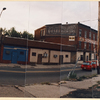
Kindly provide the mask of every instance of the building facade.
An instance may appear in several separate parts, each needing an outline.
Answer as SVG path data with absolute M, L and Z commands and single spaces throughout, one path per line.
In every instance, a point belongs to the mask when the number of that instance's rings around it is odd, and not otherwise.
M 17 64 L 15 63 L 22 64 L 34 64 L 32 63 L 39 64 L 56 64 L 71 63 L 75 63 L 75 60 L 71 59 L 73 58 L 72 54 L 73 55 L 76 49 L 74 46 L 68 46 L 60 44 L 46 42 L 40 41 L 29 40 L 25 39 L 10 37 L 0 36 L 2 37 L 1 42 L 0 49 L 1 47 L 0 52 L 0 63 L 13 63 Z M 62 50 L 61 48 L 62 46 Z
M 41 28 L 40 28 L 36 30 L 35 31 L 35 40 L 50 42 L 59 44 L 63 44 L 69 46 L 67 45 L 75 46 L 76 48 L 76 61 L 79 58 L 80 61 L 78 62 L 81 63 L 84 61 L 90 60 L 92 59 L 96 59 L 96 57 L 94 56 L 96 56 L 94 51 L 96 51 L 97 47 L 97 31 L 86 25 L 79 23 L 74 24 L 70 24 L 66 23 L 67 24 L 56 24 L 46 25 Z

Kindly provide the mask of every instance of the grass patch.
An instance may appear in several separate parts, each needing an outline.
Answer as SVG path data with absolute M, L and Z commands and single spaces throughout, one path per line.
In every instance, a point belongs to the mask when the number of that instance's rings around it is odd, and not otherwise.
M 92 77 L 97 77 L 97 74 L 93 74 Z
M 69 78 L 72 79 L 76 79 L 77 78 L 77 74 L 76 73 L 72 73 L 71 71 Z

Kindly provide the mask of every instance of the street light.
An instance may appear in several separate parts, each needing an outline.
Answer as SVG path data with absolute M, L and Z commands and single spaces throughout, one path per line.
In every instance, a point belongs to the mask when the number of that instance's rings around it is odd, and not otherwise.
M 4 7 L 1 12 L 0 14 L 0 18 L 1 16 L 2 12 L 7 9 Z

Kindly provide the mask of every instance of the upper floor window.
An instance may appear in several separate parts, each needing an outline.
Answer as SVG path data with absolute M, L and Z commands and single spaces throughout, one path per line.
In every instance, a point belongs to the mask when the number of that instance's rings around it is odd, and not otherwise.
M 84 49 L 86 49 L 86 42 L 84 42 Z
M 41 32 L 41 36 L 45 36 L 45 30 L 42 29 L 40 32 Z
M 82 35 L 82 31 L 83 30 L 79 29 L 79 37 L 83 36 Z
M 95 40 L 95 34 L 93 34 L 93 40 Z
M 91 39 L 91 32 L 89 32 L 89 39 Z
M 93 48 L 95 48 L 95 44 L 93 44 Z
M 87 38 L 87 31 L 85 31 L 84 39 L 85 38 Z

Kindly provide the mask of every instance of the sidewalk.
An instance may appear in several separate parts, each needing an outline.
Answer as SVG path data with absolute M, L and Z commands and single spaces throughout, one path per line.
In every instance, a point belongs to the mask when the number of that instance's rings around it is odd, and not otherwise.
M 93 85 L 97 84 L 98 81 L 100 81 L 100 75 L 96 76 L 98 77 L 94 77 L 90 79 L 85 79 L 82 81 L 62 81 L 58 83 L 54 83 L 48 84 L 47 83 L 37 84 L 26 85 L 25 87 L 21 86 L 16 86 L 18 85 L 12 86 L 6 86 L 0 85 L 0 97 L 25 97 L 40 98 L 60 98 L 60 97 L 65 95 L 68 94 L 69 94 L 69 92 L 75 91 L 79 89 L 88 89 L 88 88 L 93 86 Z
M 61 98 L 59 97 L 67 94 L 72 91 L 74 91 L 78 89 L 88 89 L 88 88 L 93 86 L 93 85 L 97 84 L 97 81 L 100 81 L 100 75 L 97 76 L 99 77 L 94 77 L 91 79 L 86 79 L 82 81 L 61 81 L 59 85 L 59 83 L 53 83 L 50 85 L 43 84 L 45 85 L 39 84 L 34 84 L 29 86 L 25 86 L 25 88 L 23 87 L 17 87 L 24 92 L 25 91 L 26 91 L 32 95 L 37 98 L 42 98 L 40 97 L 47 98 Z
M 76 65 L 74 64 L 69 64 L 55 65 L 41 65 L 43 64 L 39 65 L 40 64 L 32 65 L 27 65 L 15 64 L 11 64 L 13 63 L 8 64 L 0 63 L 0 67 L 6 67 L 19 68 L 59 68 L 63 67 L 72 68 Z M 80 67 L 80 64 L 78 64 L 77 67 Z

